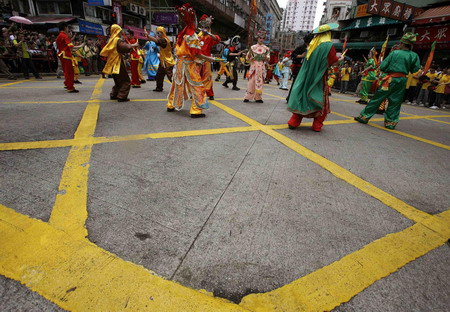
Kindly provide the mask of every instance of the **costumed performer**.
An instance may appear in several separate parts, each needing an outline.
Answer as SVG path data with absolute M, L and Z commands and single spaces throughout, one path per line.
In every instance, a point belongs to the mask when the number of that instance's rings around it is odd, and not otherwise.
M 219 43 L 220 43 L 220 37 L 211 33 L 211 25 L 213 21 L 213 18 L 204 14 L 200 19 L 200 28 L 201 30 L 198 36 L 202 44 L 201 53 L 206 56 L 211 56 L 212 47 Z M 206 94 L 210 100 L 214 100 L 214 96 L 211 65 L 213 64 L 209 61 L 204 61 L 201 71 L 201 75 L 203 79 L 204 86 L 206 90 Z
M 258 103 L 263 103 L 262 96 L 263 87 L 266 75 L 266 69 L 265 64 L 269 61 L 270 57 L 270 48 L 263 44 L 266 36 L 266 31 L 259 31 L 257 34 L 257 44 L 251 46 L 250 50 L 247 54 L 246 59 L 251 63 L 250 68 L 248 74 L 248 84 L 246 93 L 243 102 L 249 102 L 250 100 L 254 100 Z
M 168 80 L 172 83 L 173 68 L 175 64 L 175 61 L 172 54 L 172 47 L 169 38 L 167 37 L 165 28 L 162 26 L 158 26 L 156 30 L 156 37 L 150 36 L 144 28 L 144 30 L 148 40 L 155 42 L 159 48 L 160 60 L 156 76 L 156 88 L 152 91 L 158 92 L 162 92 L 163 90 L 164 77 L 167 75 Z
M 129 53 L 134 48 L 139 46 L 139 43 L 129 44 L 121 39 L 122 33 L 122 28 L 116 24 L 112 24 L 110 31 L 110 37 L 108 42 L 100 53 L 100 55 L 107 58 L 107 62 L 102 72 L 106 75 L 112 75 L 115 84 L 112 89 L 109 97 L 113 100 L 117 100 L 120 102 L 124 102 L 129 101 L 128 95 L 131 87 L 131 82 L 127 72 L 123 57 L 123 53 Z
M 233 85 L 232 90 L 236 90 L 237 91 L 241 89 L 237 87 L 238 75 L 237 71 L 238 63 L 238 57 L 244 53 L 246 51 L 239 51 L 239 42 L 240 36 L 237 35 L 232 38 L 230 43 L 231 47 L 229 48 L 229 52 L 227 56 L 227 63 L 229 74 L 229 75 L 226 80 L 222 85 L 227 88 L 228 88 L 228 83 L 232 83 Z
M 367 62 L 366 62 L 364 70 L 360 73 L 363 77 L 362 78 L 362 86 L 359 94 L 361 99 L 355 102 L 362 104 L 367 104 L 369 100 L 369 93 L 373 83 L 375 82 L 376 78 L 376 63 L 374 58 L 376 54 L 376 52 L 374 48 L 372 48 L 369 53 Z
M 191 99 L 191 103 L 190 114 L 191 118 L 200 118 L 205 116 L 202 110 L 208 108 L 209 104 L 206 96 L 206 92 L 201 74 L 202 65 L 204 61 L 214 62 L 214 58 L 201 54 L 201 43 L 196 33 L 196 18 L 195 11 L 188 2 L 182 6 L 177 8 L 179 20 L 185 28 L 178 34 L 175 50 L 176 49 L 177 60 L 175 66 L 172 86 L 168 97 L 167 108 L 167 112 L 179 111 L 184 107 L 184 100 Z
M 147 75 L 149 81 L 151 80 L 155 80 L 157 72 L 160 62 L 158 55 L 159 49 L 155 42 L 151 41 L 146 41 L 148 42 L 144 45 L 143 49 L 147 51 L 147 52 L 144 64 L 144 70 Z M 150 36 L 154 37 L 155 36 L 154 32 L 150 32 Z
M 288 51 L 284 56 L 284 57 L 281 63 L 282 63 L 282 67 L 281 72 L 282 78 L 280 88 L 282 90 L 288 90 L 288 83 L 289 77 L 291 73 L 291 68 L 292 62 L 291 55 L 291 51 Z
M 342 56 L 338 57 L 331 41 L 331 30 L 339 27 L 339 24 L 324 24 L 313 30 L 315 36 L 310 43 L 303 64 L 297 77 L 291 88 L 291 94 L 288 103 L 288 110 L 292 112 L 292 116 L 288 122 L 289 129 L 294 129 L 299 127 L 303 118 L 314 118 L 312 130 L 320 132 L 324 121 L 330 110 L 329 105 L 329 89 L 327 84 L 328 76 L 328 67 L 344 59 Z
M 220 63 L 220 67 L 216 77 L 215 81 L 219 81 L 222 74 L 226 74 L 225 75 L 227 78 L 230 74 L 230 73 L 227 67 L 227 57 L 230 51 L 229 46 L 231 41 L 230 39 L 226 41 L 225 40 L 223 51 L 222 49 L 221 60 L 218 62 Z
M 63 22 L 59 26 L 60 32 L 56 39 L 56 43 L 58 51 L 59 51 L 58 56 L 61 62 L 62 67 L 64 75 L 64 83 L 65 87 L 69 93 L 77 93 L 80 91 L 74 88 L 74 84 L 75 78 L 74 67 L 77 66 L 78 68 L 78 64 L 74 64 L 75 61 L 72 53 L 72 49 L 77 49 L 81 47 L 76 47 L 75 48 L 68 35 L 69 33 L 69 28 L 68 24 Z
M 140 58 L 139 51 L 138 47 L 136 47 L 131 50 L 130 55 L 131 78 L 131 86 L 134 88 L 141 88 L 141 80 L 139 74 L 139 70 L 138 70 Z M 132 30 L 128 29 L 127 31 L 127 35 L 126 39 L 127 43 L 131 45 L 136 43 L 138 42 L 136 38 L 134 37 L 134 33 Z
M 415 52 L 411 51 L 413 45 L 416 41 L 417 34 L 409 33 L 405 33 L 400 41 L 400 50 L 392 51 L 380 66 L 380 70 L 386 74 L 381 85 L 374 96 L 363 110 L 361 111 L 359 116 L 354 118 L 357 122 L 367 124 L 370 119 L 376 112 L 381 104 L 386 98 L 390 101 L 385 113 L 385 120 L 384 124 L 387 129 L 394 129 L 398 123 L 399 119 L 401 105 L 403 101 L 405 92 L 405 88 L 407 80 L 406 76 L 410 73 L 416 73 L 420 68 L 420 61 L 418 56 Z

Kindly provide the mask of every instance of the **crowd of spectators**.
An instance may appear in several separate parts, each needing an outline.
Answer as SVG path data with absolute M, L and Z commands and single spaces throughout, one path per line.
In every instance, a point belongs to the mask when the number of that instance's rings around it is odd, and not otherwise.
M 0 73 L 6 76 L 10 79 L 17 79 L 18 73 L 22 73 L 24 78 L 28 79 L 31 72 L 38 79 L 42 78 L 40 73 L 55 73 L 59 77 L 63 76 L 58 57 L 58 53 L 55 41 L 58 33 L 41 33 L 22 29 L 13 23 L 9 28 L 2 28 L 2 35 L 0 39 Z M 79 34 L 71 34 L 72 40 L 75 46 L 82 46 L 74 54 L 79 64 L 80 73 L 86 75 L 99 74 L 105 63 L 103 59 L 99 57 L 99 53 L 104 45 L 106 39 L 102 37 L 89 37 Z

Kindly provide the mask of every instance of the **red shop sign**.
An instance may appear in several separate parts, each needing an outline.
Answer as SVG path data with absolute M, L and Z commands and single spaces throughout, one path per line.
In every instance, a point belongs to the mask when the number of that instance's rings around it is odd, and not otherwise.
M 440 42 L 450 42 L 450 24 L 448 25 L 443 25 L 428 27 L 419 27 L 416 29 L 416 33 L 418 33 L 416 44 L 426 44 L 431 43 L 435 41 Z

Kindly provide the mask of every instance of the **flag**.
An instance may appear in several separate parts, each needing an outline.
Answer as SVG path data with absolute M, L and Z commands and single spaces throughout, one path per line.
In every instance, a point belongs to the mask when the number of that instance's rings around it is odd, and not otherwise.
M 346 50 L 347 40 L 348 39 L 346 34 L 344 41 L 342 51 L 345 51 Z
M 389 36 L 387 36 L 386 41 L 383 43 L 382 48 L 379 59 L 380 64 L 383 61 L 387 47 L 388 41 L 389 40 Z
M 434 57 L 434 53 L 436 44 L 436 41 L 434 41 L 431 47 L 431 50 L 428 56 L 426 63 L 424 67 L 423 73 L 426 74 L 428 71 L 432 63 Z

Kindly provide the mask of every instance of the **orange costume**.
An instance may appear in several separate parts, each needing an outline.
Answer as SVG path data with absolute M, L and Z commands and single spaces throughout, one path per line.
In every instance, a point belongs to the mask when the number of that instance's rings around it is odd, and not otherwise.
M 208 108 L 209 104 L 206 98 L 206 93 L 201 74 L 202 65 L 203 61 L 200 61 L 196 56 L 201 54 L 201 43 L 195 31 L 194 20 L 195 22 L 195 11 L 189 4 L 185 4 L 181 7 L 177 8 L 181 19 L 186 25 L 183 30 L 179 33 L 175 48 L 177 57 L 173 78 L 173 82 L 171 88 L 168 98 L 167 111 L 181 110 L 184 105 L 184 101 L 190 99 L 192 100 L 190 112 L 192 118 L 205 117 L 202 110 Z

